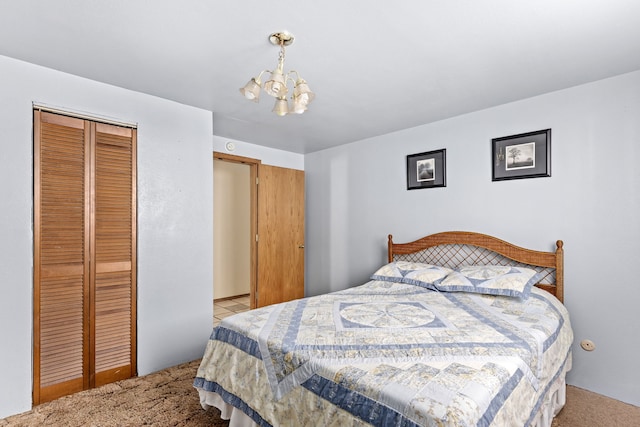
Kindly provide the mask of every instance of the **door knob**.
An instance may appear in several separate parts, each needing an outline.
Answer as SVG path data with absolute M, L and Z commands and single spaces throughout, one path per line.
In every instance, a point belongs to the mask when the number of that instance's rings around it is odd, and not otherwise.
M 306 247 L 303 245 L 299 245 L 299 249 L 300 248 L 302 249 Z

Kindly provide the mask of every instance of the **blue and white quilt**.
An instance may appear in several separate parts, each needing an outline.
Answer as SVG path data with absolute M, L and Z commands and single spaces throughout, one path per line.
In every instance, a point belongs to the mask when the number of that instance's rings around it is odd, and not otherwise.
M 200 393 L 215 392 L 226 402 L 242 410 L 259 425 L 319 425 L 436 426 L 531 425 L 552 384 L 570 367 L 570 349 L 573 337 L 566 308 L 554 297 L 536 287 L 527 299 L 456 292 L 438 292 L 402 283 L 371 281 L 364 285 L 342 291 L 266 307 L 226 318 L 212 333 L 194 384 Z

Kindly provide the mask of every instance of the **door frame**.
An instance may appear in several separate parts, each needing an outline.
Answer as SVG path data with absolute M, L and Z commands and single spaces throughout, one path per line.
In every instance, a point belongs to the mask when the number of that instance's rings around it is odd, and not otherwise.
M 256 308 L 257 285 L 257 248 L 258 230 L 257 226 L 258 216 L 257 212 L 258 170 L 262 160 L 257 159 L 228 154 L 214 151 L 212 161 L 218 160 L 248 165 L 250 169 L 250 261 L 250 309 Z

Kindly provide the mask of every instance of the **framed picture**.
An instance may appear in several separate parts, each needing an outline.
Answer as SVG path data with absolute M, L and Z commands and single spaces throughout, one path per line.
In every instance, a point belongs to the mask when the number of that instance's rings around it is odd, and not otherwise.
M 551 129 L 550 129 L 492 139 L 492 181 L 540 177 L 551 177 Z
M 407 157 L 407 190 L 438 187 L 446 187 L 446 149 L 427 152 L 409 155 Z

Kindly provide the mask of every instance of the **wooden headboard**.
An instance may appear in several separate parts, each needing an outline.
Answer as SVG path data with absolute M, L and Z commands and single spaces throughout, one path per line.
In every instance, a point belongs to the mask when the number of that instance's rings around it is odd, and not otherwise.
M 450 231 L 430 235 L 408 243 L 393 243 L 392 235 L 388 235 L 388 258 L 389 262 L 400 260 L 428 263 L 453 268 L 466 265 L 508 265 L 530 267 L 542 274 L 540 282 L 535 285 L 554 295 L 563 303 L 563 240 L 557 240 L 555 252 L 545 252 L 527 249 L 512 244 L 492 236 L 473 232 Z

